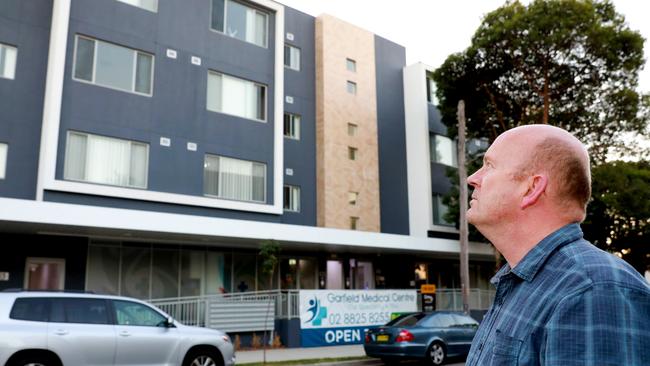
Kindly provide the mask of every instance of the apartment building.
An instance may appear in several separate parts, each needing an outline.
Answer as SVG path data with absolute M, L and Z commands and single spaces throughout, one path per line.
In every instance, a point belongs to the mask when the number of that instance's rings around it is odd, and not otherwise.
M 269 0 L 33 0 L 7 0 L 0 2 L 0 240 L 6 253 L 0 258 L 0 288 L 42 288 L 86 290 L 151 299 L 273 289 L 319 289 L 414 288 L 425 282 L 449 288 L 458 287 L 458 233 L 444 219 L 441 196 L 450 188 L 445 169 L 456 164 L 454 142 L 447 137 L 434 103 L 428 67 L 418 64 L 407 67 L 403 46 L 328 15 L 312 16 Z M 493 251 L 487 244 L 471 243 L 470 253 L 473 287 L 485 288 L 494 266 Z M 262 240 L 276 239 L 282 248 L 279 266 L 270 283 L 261 273 L 258 252 Z

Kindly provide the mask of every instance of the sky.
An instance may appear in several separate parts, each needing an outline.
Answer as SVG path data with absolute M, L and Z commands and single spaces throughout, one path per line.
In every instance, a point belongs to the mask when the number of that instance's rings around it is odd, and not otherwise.
M 441 65 L 450 54 L 463 51 L 470 45 L 473 33 L 479 26 L 484 15 L 504 4 L 505 0 L 400 0 L 399 2 L 383 0 L 276 0 L 293 8 L 314 16 L 326 13 L 346 21 L 406 47 L 406 61 L 408 66 L 419 61 L 435 68 Z M 650 94 L 650 65 L 647 60 L 650 59 L 650 22 L 647 17 L 650 12 L 650 2 L 643 0 L 614 0 L 613 2 L 618 12 L 624 15 L 631 29 L 639 31 L 646 40 L 644 45 L 646 66 L 640 75 L 639 90 Z

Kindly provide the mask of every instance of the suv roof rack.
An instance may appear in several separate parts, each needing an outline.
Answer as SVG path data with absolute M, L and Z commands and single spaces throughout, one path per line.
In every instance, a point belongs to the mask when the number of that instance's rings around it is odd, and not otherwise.
M 13 288 L 6 288 L 8 289 L 3 289 L 2 292 L 50 292 L 71 293 L 78 293 L 95 294 L 95 292 L 93 291 L 79 290 L 70 289 L 58 290 L 51 290 L 35 289 Z

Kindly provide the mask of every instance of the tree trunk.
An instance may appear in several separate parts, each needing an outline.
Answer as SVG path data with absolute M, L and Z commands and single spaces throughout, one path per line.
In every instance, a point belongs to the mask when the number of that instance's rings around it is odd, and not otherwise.
M 470 285 L 469 280 L 468 257 L 468 225 L 466 216 L 468 201 L 467 177 L 465 157 L 466 146 L 465 129 L 466 131 L 465 110 L 465 105 L 462 99 L 458 104 L 458 136 L 459 140 L 458 145 L 458 168 L 460 187 L 460 273 L 463 304 L 463 312 L 469 315 L 469 293 Z

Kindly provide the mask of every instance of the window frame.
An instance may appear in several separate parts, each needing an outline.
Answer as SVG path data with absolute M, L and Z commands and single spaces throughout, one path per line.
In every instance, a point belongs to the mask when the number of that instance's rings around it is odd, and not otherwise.
M 2 180 L 6 179 L 7 166 L 8 162 L 9 148 L 9 144 L 4 142 L 0 142 L 0 180 Z
M 358 202 L 359 198 L 359 192 L 355 191 L 349 191 L 348 194 L 348 201 L 349 205 L 356 206 Z
M 297 213 L 301 212 L 301 207 L 300 203 L 301 199 L 301 191 L 300 186 L 285 184 L 283 187 L 283 209 L 284 211 Z M 287 197 L 287 193 L 289 193 L 288 198 L 289 196 L 289 207 L 285 206 L 284 203 Z M 297 190 L 298 201 L 296 202 L 293 200 L 294 194 Z M 287 191 L 288 188 L 288 192 Z
M 450 167 L 457 168 L 458 166 L 458 162 L 457 141 L 446 136 L 439 134 L 430 133 L 429 143 L 430 145 L 430 162 L 443 165 Z M 443 139 L 448 139 L 451 143 L 451 165 L 448 164 L 442 161 L 442 159 L 438 159 L 437 149 L 439 145 L 438 138 Z
M 116 1 L 138 8 L 154 13 L 158 13 L 159 0 L 154 0 L 155 2 L 155 8 L 154 10 L 138 5 L 132 3 L 127 0 L 116 0 Z
M 284 64 L 285 68 L 287 68 L 296 71 L 301 71 L 301 62 L 302 64 L 301 50 L 300 48 L 290 44 L 286 43 L 285 42 L 284 48 L 285 46 L 285 57 Z M 292 58 L 292 53 L 295 51 L 297 54 L 297 66 L 294 67 L 291 62 Z M 289 49 L 289 64 L 287 64 L 286 49 Z
M 264 195 L 263 200 L 242 200 L 226 197 L 219 196 L 217 191 L 217 195 L 206 193 L 205 181 L 203 184 L 203 195 L 206 197 L 219 199 L 231 201 L 236 202 L 246 202 L 260 204 L 266 204 L 268 194 L 267 190 L 268 176 L 268 168 L 267 164 L 257 161 L 243 159 L 222 155 L 213 154 L 209 153 L 204 153 L 204 164 L 203 173 L 205 178 L 205 171 L 206 173 L 205 162 L 207 157 L 218 158 L 220 159 L 223 158 L 241 161 L 246 162 L 253 164 L 258 164 L 264 167 L 264 183 L 263 181 L 264 192 L 263 190 Z
M 268 113 L 268 109 L 269 89 L 267 85 L 251 80 L 242 78 L 229 74 L 228 74 L 211 69 L 208 69 L 208 77 L 206 85 L 206 110 L 210 112 L 218 113 L 226 115 L 262 123 L 267 123 L 269 118 Z M 263 111 L 264 119 L 251 118 L 246 116 L 242 116 L 222 111 L 219 111 L 209 108 L 208 95 L 207 91 L 209 87 L 209 79 L 211 75 L 218 75 L 222 77 L 222 81 L 224 76 L 229 78 L 236 79 L 243 82 L 252 84 L 255 86 L 259 86 L 263 88 L 264 92 L 263 91 L 264 96 Z M 222 82 L 221 88 L 223 96 L 223 82 Z M 221 103 L 223 110 L 223 99 Z
M 360 219 L 358 216 L 350 216 L 350 221 L 349 219 L 350 226 L 349 230 L 357 230 L 359 229 L 359 225 Z
M 427 103 L 436 106 L 439 104 L 436 94 L 436 88 L 437 86 L 434 79 L 433 80 L 433 75 L 429 72 L 427 72 L 426 75 L 425 79 L 426 87 L 427 99 Z
M 0 70 L 0 79 L 15 80 L 16 76 L 16 72 L 18 64 L 18 48 L 19 47 L 0 42 L 0 48 L 4 48 L 3 54 L 5 58 L 5 63 L 7 58 L 7 50 L 12 50 L 14 56 L 13 65 L 13 69 L 10 75 L 5 75 L 4 70 Z
M 286 138 L 299 141 L 300 139 L 300 133 L 301 115 L 295 114 L 296 113 L 284 112 L 283 129 L 283 136 Z M 289 134 L 287 134 L 287 121 L 289 126 Z M 286 120 L 288 116 L 289 120 Z
M 354 161 L 358 160 L 358 148 L 350 146 L 348 146 L 348 158 L 350 161 Z
M 270 12 L 260 7 L 250 3 L 244 1 L 228 0 L 224 0 L 223 19 L 224 30 L 219 30 L 212 27 L 212 14 L 214 14 L 214 0 L 210 0 L 210 22 L 209 27 L 210 31 L 215 32 L 234 39 L 250 44 L 267 49 L 269 47 L 270 27 Z M 231 2 L 235 2 L 241 5 L 254 10 L 258 13 L 262 13 L 265 17 L 265 25 L 264 44 L 262 45 L 237 38 L 228 34 L 225 30 L 227 26 L 228 4 Z
M 433 224 L 437 226 L 455 227 L 456 224 L 447 222 L 444 218 L 444 213 L 440 212 L 440 205 L 445 206 L 443 202 L 443 195 L 435 192 L 432 196 L 432 208 Z M 448 211 L 448 206 L 447 209 Z
M 357 85 L 357 83 L 353 81 L 347 80 L 346 83 L 346 89 L 348 93 L 353 95 L 357 95 L 358 90 Z
M 358 125 L 354 123 L 348 122 L 348 136 L 353 137 L 355 137 L 357 134 L 358 129 Z
M 80 34 L 75 34 L 75 38 L 73 54 L 72 79 L 75 81 L 87 84 L 143 96 L 152 97 L 154 89 L 155 63 L 155 54 L 146 52 L 119 44 L 105 41 Z M 127 49 L 133 52 L 133 60 L 132 69 L 133 73 L 131 83 L 131 90 L 128 90 L 113 86 L 99 83 L 96 82 L 97 62 L 98 42 L 100 42 Z M 80 37 L 81 38 L 94 42 L 92 70 L 92 80 L 90 81 L 76 77 L 77 57 L 78 46 Z M 149 89 L 151 93 L 145 93 L 136 91 L 137 73 L 137 61 L 139 53 L 151 57 L 151 64 Z
M 89 184 L 94 184 L 106 186 L 133 189 L 147 190 L 149 181 L 149 168 L 150 148 L 150 144 L 138 141 L 102 135 L 88 133 L 75 130 L 69 130 L 66 137 L 66 141 L 64 163 L 64 169 L 63 176 L 64 180 Z M 132 158 L 132 147 L 133 143 L 145 146 L 146 150 L 145 160 L 144 185 L 143 187 L 132 185 L 119 185 L 93 181 L 76 179 L 68 177 L 66 167 L 68 163 L 68 158 L 70 155 L 70 146 L 69 142 L 71 134 L 82 135 L 86 137 L 86 144 L 89 136 L 94 136 L 116 140 L 129 142 L 129 157 L 130 163 Z M 87 154 L 87 144 L 84 159 L 86 163 L 84 166 L 84 177 L 86 174 L 86 168 L 88 163 Z M 131 176 L 131 170 L 129 170 L 129 179 Z
M 346 58 L 346 69 L 351 72 L 356 73 L 357 71 L 357 64 L 356 60 L 350 58 Z

